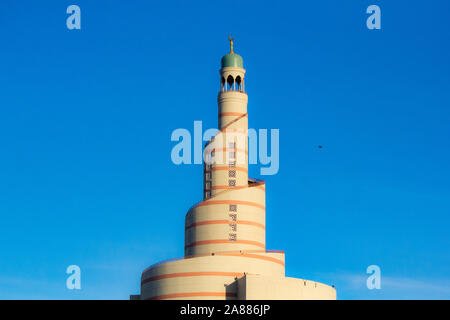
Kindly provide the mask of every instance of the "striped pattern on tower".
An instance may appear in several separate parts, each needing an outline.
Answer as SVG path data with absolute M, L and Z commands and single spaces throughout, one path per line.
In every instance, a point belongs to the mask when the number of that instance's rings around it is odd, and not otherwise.
M 220 70 L 221 82 L 221 89 L 218 95 L 218 124 L 219 132 L 205 147 L 205 153 L 212 162 L 204 164 L 204 200 L 190 209 L 186 216 L 185 227 L 185 256 L 228 251 L 265 250 L 265 186 L 263 181 L 257 182 L 248 178 L 248 123 L 247 106 L 248 98 L 244 88 L 245 78 L 245 69 L 236 67 L 225 67 Z
M 336 299 L 336 291 L 332 287 L 306 280 L 285 277 L 285 256 L 283 251 L 265 251 L 265 182 L 248 178 L 248 131 L 247 98 L 242 57 L 233 52 L 233 40 L 230 35 L 231 52 L 222 57 L 220 74 L 221 78 L 221 87 L 218 97 L 218 126 L 219 132 L 205 147 L 205 155 L 214 158 L 215 162 L 204 164 L 204 189 L 203 200 L 190 208 L 185 217 L 185 255 L 181 258 L 172 259 L 152 265 L 143 272 L 141 278 L 141 294 L 129 298 L 146 300 L 189 299 L 249 299 L 253 300 L 276 299 Z

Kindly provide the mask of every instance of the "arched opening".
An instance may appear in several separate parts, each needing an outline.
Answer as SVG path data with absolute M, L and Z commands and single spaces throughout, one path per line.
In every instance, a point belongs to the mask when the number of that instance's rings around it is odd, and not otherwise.
M 240 76 L 237 76 L 235 81 L 236 83 L 236 90 L 239 91 L 243 91 L 242 87 L 241 78 Z
M 221 77 L 221 91 L 224 92 L 226 88 L 225 85 L 226 87 L 225 78 L 223 77 Z
M 227 78 L 227 91 L 235 90 L 233 89 L 234 83 L 234 79 L 230 74 Z

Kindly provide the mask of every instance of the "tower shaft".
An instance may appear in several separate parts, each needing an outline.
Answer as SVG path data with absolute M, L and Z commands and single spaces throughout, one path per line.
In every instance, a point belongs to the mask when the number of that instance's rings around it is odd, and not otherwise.
M 220 91 L 218 95 L 218 132 L 205 147 L 206 160 L 204 167 L 204 200 L 186 214 L 185 256 L 222 252 L 250 250 L 265 250 L 265 187 L 263 182 L 259 183 L 249 182 L 248 175 L 248 118 L 247 107 L 248 97 L 245 91 L 245 70 L 240 66 L 224 66 L 220 70 Z
M 220 90 L 218 96 L 218 133 L 205 145 L 204 185 L 203 200 L 190 208 L 185 217 L 185 253 L 184 257 L 152 265 L 141 274 L 141 294 L 132 299 L 262 299 L 336 299 L 336 293 L 334 288 L 312 281 L 285 277 L 285 256 L 283 251 L 267 251 L 265 241 L 265 182 L 248 178 L 248 132 L 247 95 L 245 91 L 245 71 L 242 58 L 233 52 L 232 45 L 233 40 L 230 36 L 231 52 L 223 57 L 220 72 Z

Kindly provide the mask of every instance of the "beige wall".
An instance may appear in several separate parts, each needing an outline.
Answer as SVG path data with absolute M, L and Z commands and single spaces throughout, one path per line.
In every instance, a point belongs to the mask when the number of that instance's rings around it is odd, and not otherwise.
M 243 189 L 233 189 L 220 192 L 213 197 L 201 203 L 189 211 L 186 216 L 185 223 L 186 230 L 185 239 L 185 255 L 208 254 L 213 252 L 228 251 L 251 250 L 265 250 L 265 190 L 264 185 L 252 187 L 247 187 Z M 231 234 L 234 234 L 235 240 L 230 240 Z M 230 205 L 234 207 L 235 211 L 230 211 Z M 235 227 L 231 226 L 235 223 Z
M 254 275 L 246 275 L 238 280 L 238 299 L 243 300 L 336 300 L 336 292 L 334 288 L 317 282 L 307 280 L 285 277 L 274 277 Z
M 219 127 L 221 134 L 214 139 L 220 139 L 223 150 L 216 150 L 215 155 L 223 159 L 223 164 L 204 168 L 204 200 L 189 210 L 185 218 L 185 257 L 151 266 L 141 274 L 141 294 L 131 296 L 132 299 L 336 299 L 336 292 L 333 288 L 323 284 L 305 280 L 285 277 L 285 257 L 282 251 L 266 251 L 265 238 L 265 182 L 254 183 L 248 180 L 248 143 L 246 138 L 244 148 L 238 144 L 235 147 L 245 154 L 243 162 L 236 165 L 240 170 L 233 169 L 224 158 L 228 153 L 230 137 L 226 130 L 232 130 L 247 133 L 248 127 L 247 104 L 247 93 L 240 91 L 221 91 L 218 96 L 219 114 Z M 225 79 L 230 75 L 234 77 L 239 75 L 244 82 L 245 70 L 240 68 L 225 68 L 219 71 Z M 234 180 L 235 185 L 230 187 L 230 180 Z
M 284 252 L 272 252 L 256 251 L 243 253 L 235 252 L 223 252 L 212 255 L 203 256 L 199 256 L 172 261 L 155 265 L 143 272 L 141 280 L 141 299 L 235 299 L 238 297 L 237 286 L 232 284 L 239 278 L 243 277 L 246 274 L 265 274 L 274 277 L 284 277 Z

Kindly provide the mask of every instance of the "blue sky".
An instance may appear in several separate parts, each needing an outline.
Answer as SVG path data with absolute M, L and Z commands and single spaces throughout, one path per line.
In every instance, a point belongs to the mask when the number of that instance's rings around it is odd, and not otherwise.
M 251 176 L 267 180 L 267 248 L 286 250 L 286 275 L 335 284 L 340 299 L 450 299 L 450 125 L 450 29 L 448 23 L 449 1 L 260 1 L 17 1 L 7 0 L 0 3 L 0 299 L 127 299 L 129 294 L 139 292 L 140 272 L 155 262 L 183 255 L 184 216 L 189 207 L 202 198 L 202 169 L 200 165 L 174 165 L 170 159 L 172 131 L 177 128 L 193 129 L 193 120 L 202 120 L 205 129 L 217 126 L 218 70 L 221 56 L 228 52 L 228 33 L 235 37 L 235 51 L 243 56 L 247 71 L 246 86 L 249 96 L 249 125 L 254 128 L 280 128 L 280 170 L 276 176 L 259 176 L 259 166 L 250 167 Z M 69 31 L 66 27 L 66 7 L 72 3 L 81 6 L 82 30 Z M 373 3 L 381 6 L 382 30 L 367 30 L 365 9 Z M 65 286 L 67 266 L 74 264 L 81 266 L 82 290 L 68 290 Z M 381 266 L 382 290 L 367 290 L 365 268 L 373 264 Z

